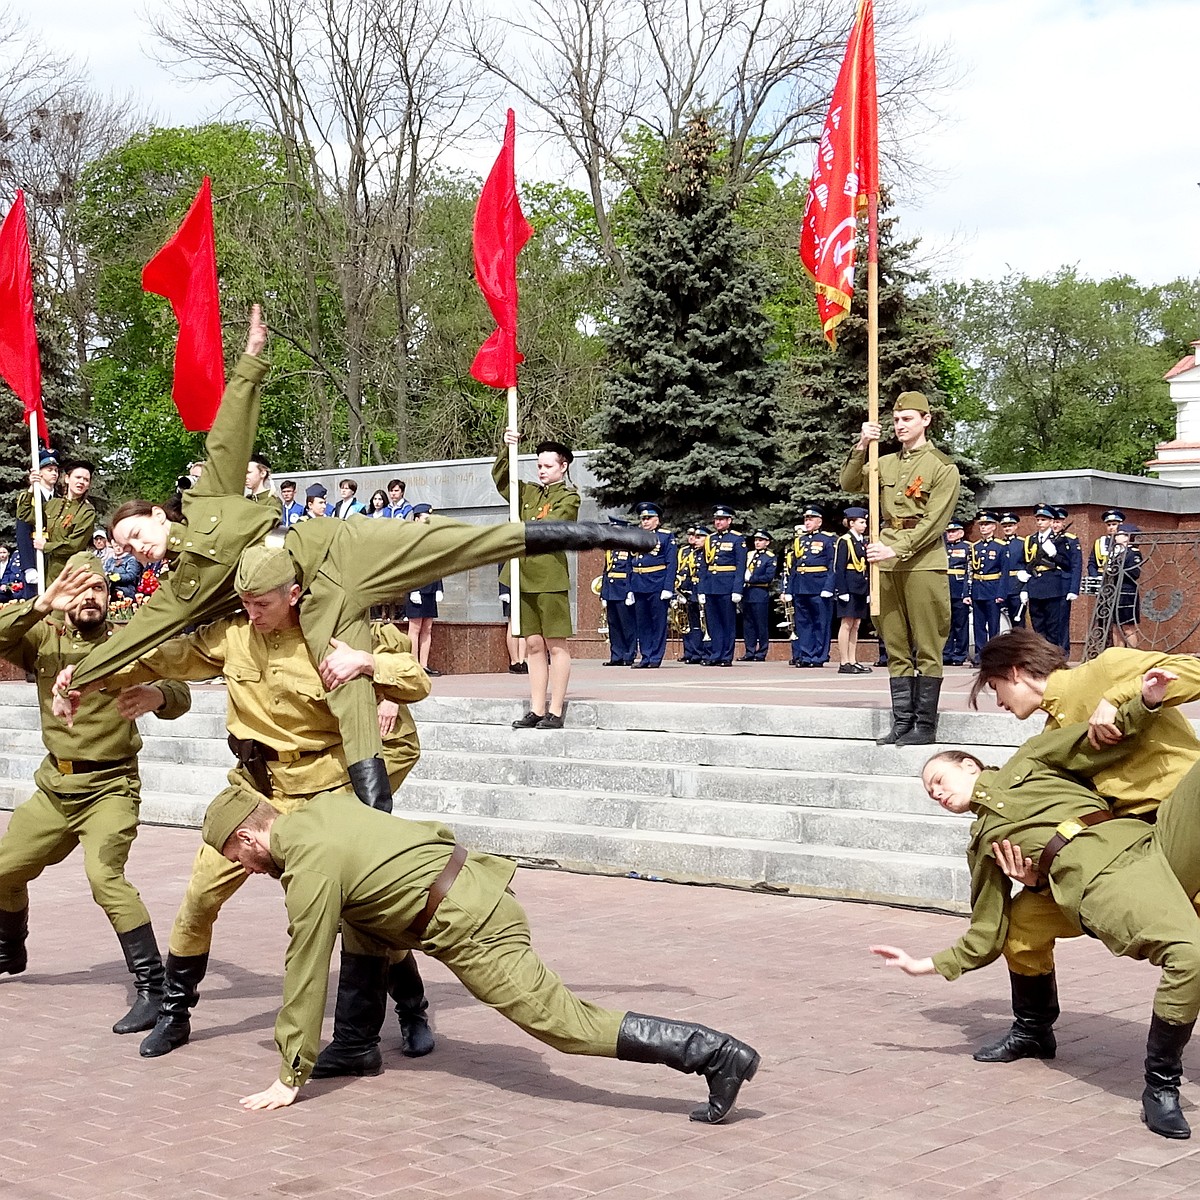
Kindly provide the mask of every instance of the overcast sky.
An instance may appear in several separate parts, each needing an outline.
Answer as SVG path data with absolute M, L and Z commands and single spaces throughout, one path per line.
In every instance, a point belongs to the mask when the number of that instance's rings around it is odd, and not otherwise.
M 1200 274 L 1200 8 L 1199 0 L 926 0 L 920 37 L 932 43 L 947 43 L 961 82 L 944 102 L 950 118 L 917 144 L 921 157 L 937 174 L 922 195 L 903 198 L 900 209 L 905 234 L 922 236 L 931 263 L 944 277 L 998 278 L 1010 270 L 1039 276 L 1071 263 L 1093 278 L 1125 272 L 1146 283 Z M 98 88 L 132 89 L 163 123 L 186 124 L 209 116 L 220 102 L 219 92 L 173 81 L 147 55 L 152 43 L 139 0 L 40 0 L 37 5 L 15 5 L 52 48 L 86 59 Z M 475 167 L 486 172 L 490 151 Z

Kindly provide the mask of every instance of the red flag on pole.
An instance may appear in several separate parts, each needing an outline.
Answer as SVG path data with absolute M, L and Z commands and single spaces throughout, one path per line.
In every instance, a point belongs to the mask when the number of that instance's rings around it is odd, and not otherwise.
M 525 359 L 517 348 L 517 304 L 516 259 L 533 232 L 524 218 L 516 192 L 514 168 L 515 119 L 513 110 L 509 109 L 503 146 L 482 189 L 474 217 L 473 238 L 476 280 L 497 323 L 498 327 L 478 351 L 470 369 L 472 376 L 485 385 L 502 388 L 516 387 L 517 365 Z
M 210 430 L 224 389 L 224 369 L 210 182 L 206 175 L 199 191 L 177 232 L 145 266 L 142 275 L 143 289 L 169 298 L 180 328 L 176 347 L 172 395 L 185 427 L 193 432 Z
M 36 416 L 38 434 L 44 443 L 49 441 L 42 403 L 40 361 L 36 334 L 30 251 L 24 194 L 18 189 L 15 201 L 0 230 L 0 374 L 23 404 L 25 422 Z
M 861 0 L 834 91 L 818 150 L 802 223 L 799 251 L 802 264 L 816 283 L 818 313 L 825 336 L 831 346 L 836 346 L 836 327 L 849 311 L 854 288 L 857 217 L 868 205 L 868 197 L 877 196 L 879 187 L 877 98 L 872 0 Z

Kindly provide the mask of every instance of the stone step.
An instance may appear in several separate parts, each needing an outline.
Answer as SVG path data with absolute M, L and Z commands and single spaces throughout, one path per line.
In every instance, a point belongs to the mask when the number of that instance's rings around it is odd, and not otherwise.
M 674 798 L 656 794 L 615 796 L 590 789 L 542 790 L 516 784 L 452 783 L 409 776 L 395 798 L 396 811 L 413 809 L 436 813 L 447 821 L 460 815 L 495 820 L 617 830 L 760 840 L 944 856 L 963 855 L 971 820 L 939 813 L 927 802 L 923 814 L 888 813 L 885 818 L 877 812 L 814 808 L 801 803 L 785 804 Z
M 969 878 L 962 855 L 942 856 L 694 835 L 689 836 L 651 831 L 604 830 L 588 826 L 558 825 L 406 810 L 401 814 L 410 819 L 440 821 L 473 848 L 573 870 L 590 870 L 688 882 L 723 883 L 798 892 L 802 894 L 881 901 L 963 912 L 969 909 Z

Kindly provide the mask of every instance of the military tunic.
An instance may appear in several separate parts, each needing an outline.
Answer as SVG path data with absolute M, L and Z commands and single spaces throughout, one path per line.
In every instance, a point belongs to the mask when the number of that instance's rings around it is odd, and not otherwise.
M 560 551 L 550 554 L 536 555 L 525 560 L 519 571 L 521 634 L 538 634 L 553 638 L 567 638 L 573 633 L 569 601 L 570 575 L 566 551 Z M 581 498 L 578 489 L 565 480 L 545 486 L 518 480 L 518 510 L 520 521 L 573 521 L 578 519 Z M 507 500 L 510 495 L 508 456 L 502 453 L 494 462 L 492 476 L 499 493 Z M 506 585 L 511 584 L 511 567 L 506 562 L 500 579 Z
M 732 665 L 736 632 L 736 611 L 732 594 L 742 595 L 747 554 L 743 535 L 732 528 L 722 533 L 715 531 L 706 537 L 701 558 L 698 594 L 704 597 L 705 621 L 710 639 L 703 661 L 713 665 Z
M 971 547 L 971 595 L 972 601 L 976 666 L 979 661 L 979 652 L 986 643 L 1000 632 L 1000 619 L 1009 591 L 1007 564 L 1007 542 L 993 537 L 976 541 Z
M 776 575 L 778 564 L 776 553 L 768 547 L 760 550 L 756 548 L 748 552 L 743 599 L 743 633 L 746 661 L 765 661 L 769 648 L 770 601 L 771 587 Z
M 677 573 L 675 583 L 675 592 L 685 603 L 688 628 L 682 639 L 682 661 L 691 664 L 702 663 L 706 654 L 703 610 L 698 601 L 698 590 L 702 567 L 703 549 L 688 545 L 679 550 Z
M 837 598 L 836 613 L 837 618 L 861 620 L 869 615 L 869 573 L 865 553 L 865 539 L 849 530 L 838 538 L 835 554 L 834 591 Z
M 56 617 L 42 617 L 31 600 L 0 610 L 0 657 L 36 674 L 43 741 L 48 753 L 34 774 L 36 792 L 15 810 L 0 844 L 0 909 L 15 913 L 28 907 L 28 884 L 48 866 L 62 860 L 78 845 L 83 845 L 85 870 L 94 896 L 119 935 L 146 925 L 151 919 L 136 889 L 125 878 L 124 867 L 137 830 L 141 791 L 137 755 L 142 743 L 136 724 L 118 714 L 115 695 L 94 694 L 84 698 L 71 728 L 52 714 L 54 680 L 61 668 L 78 661 L 113 633 L 112 623 L 84 634 Z M 156 715 L 165 720 L 175 719 L 190 709 L 190 691 L 184 683 L 166 682 L 159 685 L 165 702 Z
M 1101 698 L 1118 707 L 1140 694 L 1142 676 L 1157 666 L 1180 676 L 1169 684 L 1161 711 L 1152 725 L 1127 747 L 1127 753 L 1115 764 L 1098 766 L 1091 778 L 1096 789 L 1119 815 L 1151 816 L 1200 759 L 1200 739 L 1178 706 L 1200 699 L 1200 659 L 1190 655 L 1174 655 L 1112 647 L 1094 659 L 1074 668 L 1055 671 L 1048 677 L 1041 706 L 1047 713 L 1047 731 L 1088 720 Z M 1080 936 L 1078 925 L 1063 914 L 1049 894 L 1024 891 L 1014 897 L 1004 955 L 1012 972 L 1022 975 L 1045 975 L 1054 969 L 1054 939 Z
M 674 535 L 662 529 L 654 530 L 657 543 L 653 550 L 631 555 L 630 589 L 633 593 L 635 601 L 633 605 L 637 645 L 642 661 L 652 666 L 660 665 L 666 650 L 667 621 L 669 599 L 662 598 L 664 592 L 671 594 L 678 567 L 678 550 Z
M 943 652 L 943 663 L 949 665 L 963 665 L 969 653 L 969 618 L 972 599 L 971 562 L 971 545 L 964 538 L 954 543 L 945 538 L 948 563 L 948 577 L 951 618 L 950 629 Z
M 601 579 L 600 597 L 604 604 L 610 645 L 610 665 L 632 666 L 636 655 L 636 629 L 631 606 L 625 602 L 631 593 L 630 578 L 633 555 L 629 550 L 607 550 L 605 554 L 605 564 Z
M 959 472 L 947 455 L 927 441 L 914 450 L 882 455 L 879 460 L 882 518 L 880 540 L 895 551 L 896 557 L 880 562 L 880 615 L 876 623 L 888 655 L 888 667 L 890 676 L 943 676 L 942 654 L 951 621 L 946 573 L 947 562 L 942 533 L 956 506 L 960 487 Z M 854 449 L 840 475 L 840 487 L 849 492 L 866 492 L 868 485 L 865 451 Z
M 1159 1018 L 1178 1025 L 1192 1022 L 1200 1012 L 1200 928 L 1189 898 L 1200 886 L 1200 770 L 1193 770 L 1181 783 L 1153 829 L 1134 819 L 1114 819 L 1080 830 L 1057 852 L 1047 882 L 1055 901 L 1066 914 L 1101 940 L 1115 955 L 1146 959 L 1163 969 L 1153 1008 Z M 1003 769 L 981 773 L 970 806 L 975 815 L 968 853 L 972 876 L 972 915 L 970 928 L 955 945 L 932 958 L 937 971 L 951 981 L 964 971 L 987 965 L 999 955 L 1007 934 L 1012 885 L 991 856 L 992 843 L 1006 838 L 1037 862 L 1047 843 L 1062 826 L 1105 808 L 1104 800 L 1075 775 L 1089 776 L 1098 766 L 1110 766 L 1130 751 L 1130 741 L 1155 718 L 1138 696 L 1122 705 L 1120 719 L 1127 737 L 1115 746 L 1092 749 L 1083 723 L 1044 732 L 1027 741 Z
M 836 535 L 822 530 L 800 532 L 793 540 L 785 559 L 788 593 L 793 596 L 794 634 L 792 642 L 792 662 L 810 666 L 819 666 L 828 661 L 832 616 L 832 598 L 834 591 Z
M 339 727 L 300 628 L 289 628 L 265 635 L 257 633 L 243 614 L 169 641 L 114 677 L 117 686 L 159 678 L 202 679 L 223 673 L 228 696 L 227 729 L 237 739 L 255 739 L 278 755 L 266 764 L 273 784 L 269 802 L 280 811 L 291 811 L 325 790 L 348 787 L 347 755 L 341 744 Z M 408 651 L 409 640 L 391 625 L 380 623 L 372 628 L 376 647 L 373 686 L 382 697 L 401 703 L 404 716 L 384 744 L 384 757 L 393 787 L 397 787 L 420 754 L 415 725 L 403 705 L 423 699 L 430 691 L 429 678 Z M 169 948 L 175 955 L 192 956 L 209 952 L 213 925 L 223 904 L 246 880 L 246 871 L 203 844 L 195 859 L 187 889 L 171 933 Z M 236 767 L 228 775 L 231 789 L 256 790 L 244 768 Z
M 331 952 L 341 921 L 344 947 L 353 954 L 418 949 L 443 962 L 476 998 L 496 1009 L 534 1037 L 563 1052 L 613 1057 L 624 1013 L 604 1009 L 576 997 L 533 951 L 525 912 L 507 889 L 516 870 L 512 861 L 473 851 L 419 940 L 408 929 L 425 905 L 430 887 L 449 859 L 455 836 L 441 825 L 403 820 L 366 808 L 344 792 L 319 795 L 303 808 L 276 818 L 270 834 L 270 852 L 282 869 L 291 936 L 285 962 L 284 1001 L 276 1022 L 276 1041 L 281 1057 L 280 1082 L 299 1087 L 310 1076 L 317 1053 L 326 1000 Z
M 50 583 L 61 573 L 70 557 L 80 551 L 90 549 L 96 522 L 96 511 L 86 496 L 76 499 L 55 496 L 44 504 L 42 514 L 46 543 L 43 549 L 46 585 Z M 32 492 L 25 491 L 17 498 L 16 519 L 32 525 L 34 517 Z

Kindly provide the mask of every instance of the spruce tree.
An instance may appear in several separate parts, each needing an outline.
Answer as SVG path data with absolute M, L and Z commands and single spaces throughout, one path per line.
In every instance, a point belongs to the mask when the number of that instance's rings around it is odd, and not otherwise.
M 774 461 L 774 395 L 780 371 L 769 359 L 771 326 L 762 309 L 766 287 L 744 231 L 735 223 L 732 196 L 716 162 L 717 139 L 704 116 L 694 115 L 678 142 L 669 147 L 657 200 L 636 220 L 628 260 L 630 280 L 618 299 L 615 318 L 605 331 L 612 368 L 590 431 L 601 449 L 592 465 L 604 483 L 594 490 L 599 503 L 619 509 L 646 498 L 663 503 L 668 521 L 682 521 L 704 513 L 716 502 L 727 502 L 745 512 L 771 495 L 762 482 Z
M 816 324 L 802 332 L 781 391 L 778 409 L 779 462 L 769 481 L 778 498 L 759 515 L 782 536 L 789 534 L 806 504 L 815 503 L 825 508 L 826 528 L 838 530 L 843 506 L 864 503 L 862 497 L 841 491 L 838 476 L 867 416 L 867 298 L 866 243 L 860 245 L 852 310 L 837 328 L 837 347 L 831 350 Z M 893 401 L 902 391 L 913 390 L 927 394 L 933 414 L 929 438 L 958 463 L 963 482 L 957 514 L 966 518 L 975 514 L 974 495 L 983 482 L 979 466 L 957 454 L 943 436 L 962 388 L 961 369 L 925 288 L 929 274 L 912 262 L 919 240 L 896 241 L 897 218 L 881 216 L 879 223 L 879 334 L 881 455 L 898 449 L 889 429 Z

